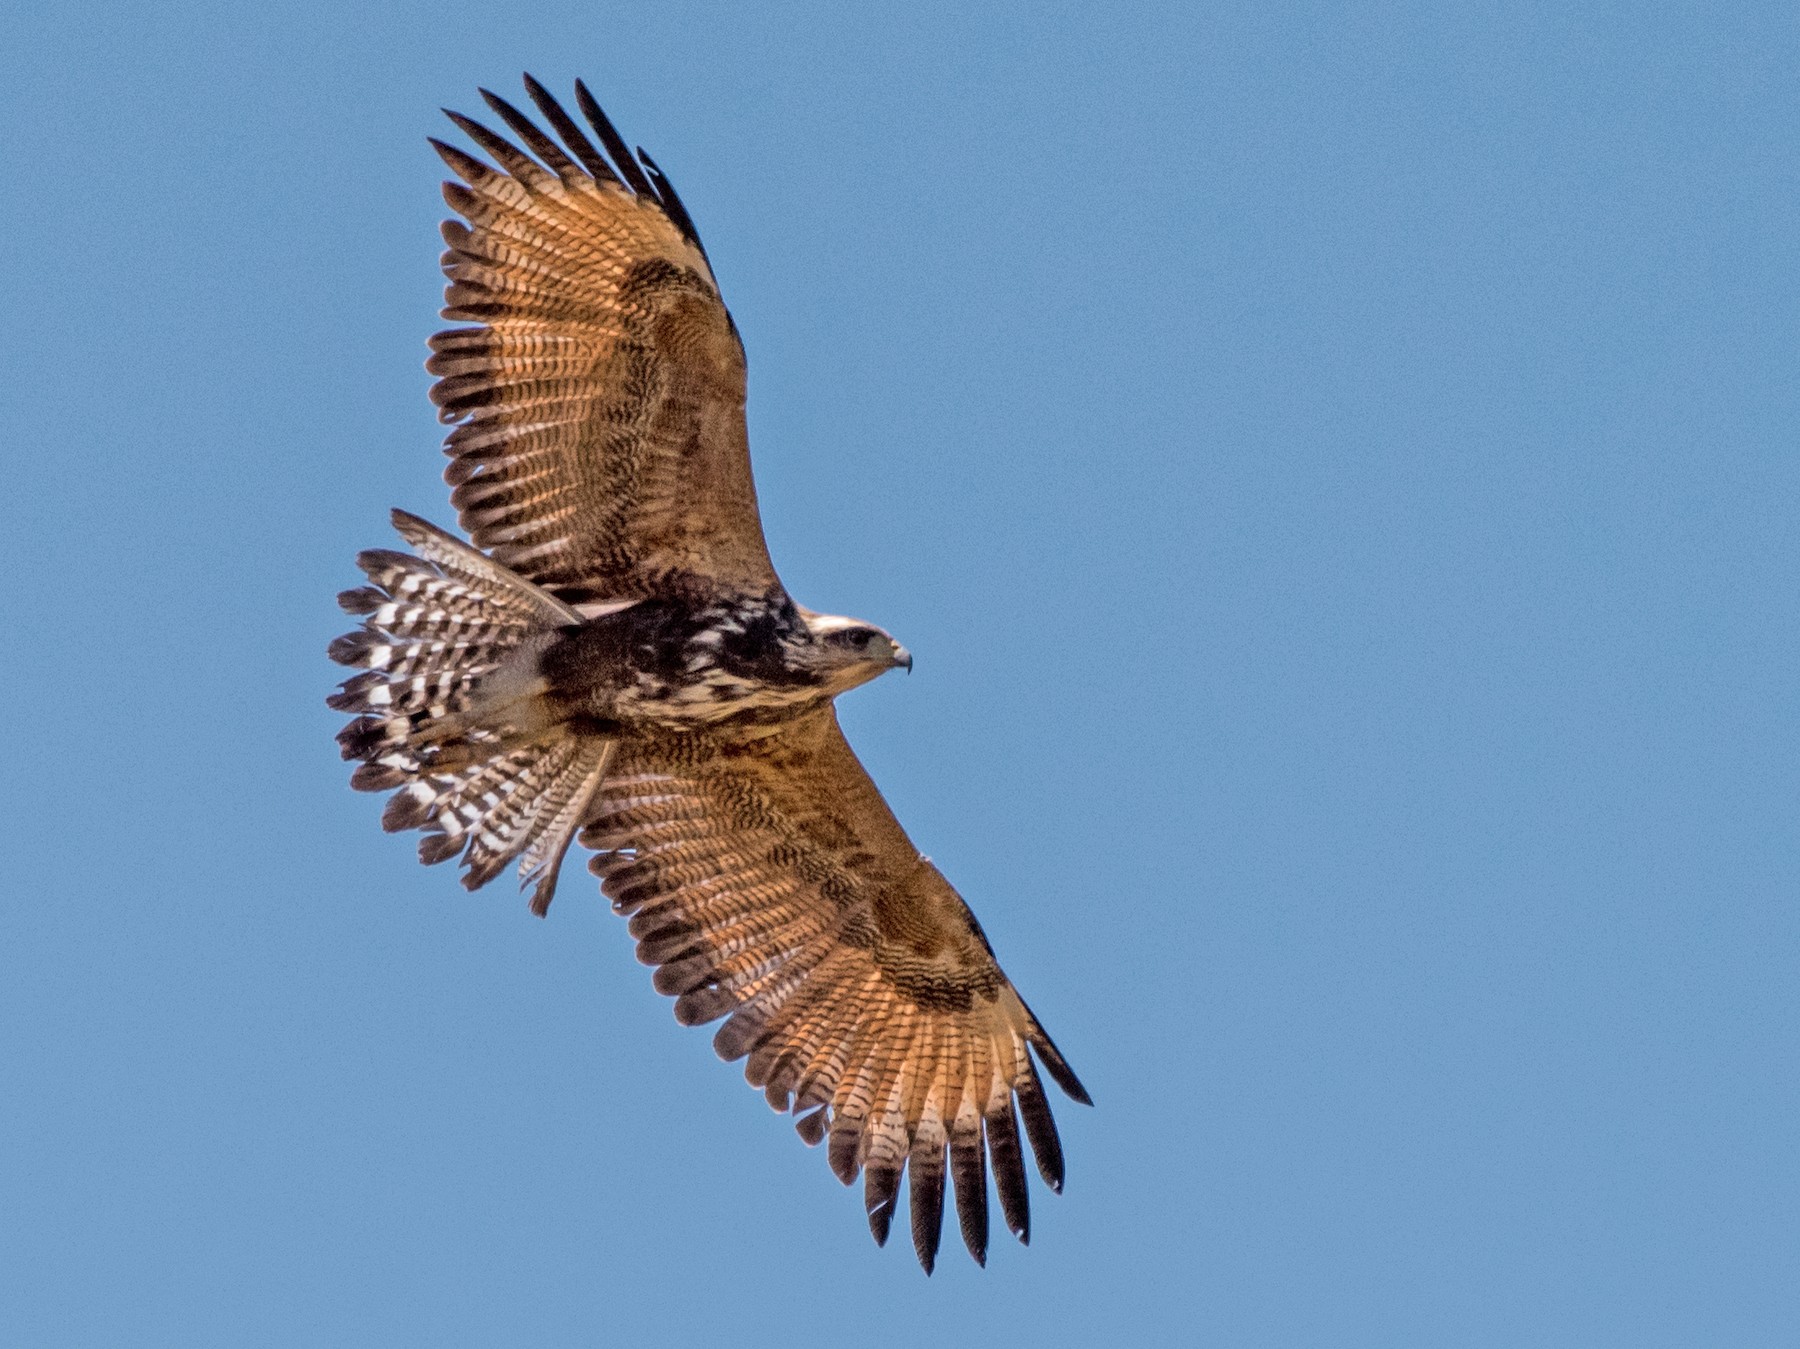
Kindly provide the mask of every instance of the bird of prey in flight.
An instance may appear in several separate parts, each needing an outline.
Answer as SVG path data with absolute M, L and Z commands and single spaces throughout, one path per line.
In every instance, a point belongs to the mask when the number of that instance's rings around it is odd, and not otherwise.
M 545 914 L 571 841 L 593 851 L 590 865 L 684 1025 L 724 1019 L 713 1042 L 827 1158 L 844 1184 L 861 1175 L 873 1236 L 885 1242 L 906 1172 L 914 1249 L 928 1273 L 937 1257 L 948 1173 L 967 1249 L 985 1264 L 989 1165 L 1005 1225 L 1024 1242 L 1030 1230 L 1020 1119 L 1042 1178 L 1055 1191 L 1063 1184 L 1061 1146 L 1034 1060 L 1075 1100 L 1089 1102 L 1082 1085 L 1004 974 L 969 907 L 909 839 L 839 731 L 834 698 L 912 659 L 882 628 L 800 607 L 777 578 L 762 535 L 746 439 L 744 350 L 692 221 L 666 176 L 641 149 L 634 157 L 582 83 L 575 84 L 577 119 L 527 75 L 540 123 L 492 92 L 481 95 L 515 140 L 455 112 L 448 116 L 491 162 L 433 140 L 457 181 L 446 182 L 445 318 L 458 324 L 431 339 L 432 396 L 448 432 L 450 498 L 470 543 L 398 510 L 392 521 L 411 551 L 369 550 L 356 559 L 369 583 L 339 597 L 362 626 L 331 643 L 331 659 L 356 669 L 329 704 L 354 716 L 338 737 L 356 789 L 390 792 L 383 828 L 422 830 L 421 861 L 460 859 L 465 886 L 477 889 L 515 861 L 536 913 Z

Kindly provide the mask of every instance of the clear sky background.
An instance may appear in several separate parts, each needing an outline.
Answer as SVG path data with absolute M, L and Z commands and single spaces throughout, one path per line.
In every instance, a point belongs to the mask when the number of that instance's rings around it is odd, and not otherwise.
M 1800 1342 L 1800 774 L 1795 761 L 1800 461 L 1800 27 L 1791 4 L 696 5 L 671 3 L 14 5 L 0 47 L 4 690 L 8 880 L 0 917 L 0 1338 L 14 1345 L 1213 1344 L 1224 1346 L 1789 1346 Z M 388 836 L 337 760 L 326 648 L 358 548 L 389 544 L 389 506 L 450 518 L 422 360 L 438 302 L 439 166 L 423 139 L 528 68 L 564 92 L 577 74 L 671 174 L 697 218 L 750 351 L 752 445 L 773 555 L 801 601 L 889 626 L 919 664 L 844 701 L 848 733 L 916 839 L 960 887 L 1098 1104 L 1061 1107 L 1068 1193 L 1035 1192 L 1032 1248 L 997 1239 L 984 1272 L 948 1240 L 936 1277 L 869 1241 L 859 1203 L 651 988 L 623 927 L 574 866 L 546 923 L 504 883 L 472 897 Z

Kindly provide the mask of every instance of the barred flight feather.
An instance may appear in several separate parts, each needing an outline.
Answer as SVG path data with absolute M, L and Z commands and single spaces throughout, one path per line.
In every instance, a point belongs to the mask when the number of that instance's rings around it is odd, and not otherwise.
M 929 1271 L 938 1253 L 946 1184 L 953 1181 L 961 1237 L 975 1260 L 986 1261 L 989 1157 L 1004 1222 L 1023 1241 L 1029 1239 L 1029 1211 L 1018 1122 L 1022 1115 L 1040 1175 L 1055 1190 L 1063 1183 L 1061 1148 L 1032 1055 L 1079 1101 L 1087 1096 L 1035 1019 L 994 965 L 988 946 L 952 889 L 906 843 L 845 745 L 828 709 L 752 741 L 708 743 L 695 738 L 621 743 L 615 769 L 591 809 L 582 841 L 599 852 L 591 864 L 637 940 L 639 960 L 657 967 L 656 987 L 674 997 L 683 1023 L 725 1017 L 713 1041 L 722 1058 L 745 1060 L 745 1077 L 779 1110 L 792 1112 L 803 1140 L 828 1143 L 828 1161 L 845 1184 L 861 1174 L 872 1235 L 884 1242 L 906 1178 L 915 1253 Z M 884 922 L 881 896 L 910 895 L 903 931 Z
M 446 319 L 477 326 L 449 329 L 432 339 L 433 398 L 452 430 L 446 443 L 453 503 L 475 542 L 504 563 L 568 600 L 654 595 L 699 575 L 755 593 L 777 583 L 758 520 L 743 420 L 744 368 L 740 344 L 695 229 L 666 175 L 641 167 L 590 96 L 577 86 L 577 100 L 604 152 L 541 85 L 528 80 L 526 91 L 563 145 L 503 98 L 483 94 L 518 142 L 458 113 L 452 119 L 492 164 L 444 142 L 432 143 L 458 181 L 445 184 L 445 199 L 463 220 L 445 226 Z

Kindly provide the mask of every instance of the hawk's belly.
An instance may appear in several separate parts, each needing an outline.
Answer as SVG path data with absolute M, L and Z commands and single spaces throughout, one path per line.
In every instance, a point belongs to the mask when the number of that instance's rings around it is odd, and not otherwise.
M 702 730 L 728 722 L 769 722 L 785 720 L 822 697 L 817 687 L 761 683 L 714 667 L 688 680 L 668 680 L 656 672 L 642 672 L 630 687 L 619 689 L 613 698 L 611 716 L 624 727 L 639 726 L 665 731 Z

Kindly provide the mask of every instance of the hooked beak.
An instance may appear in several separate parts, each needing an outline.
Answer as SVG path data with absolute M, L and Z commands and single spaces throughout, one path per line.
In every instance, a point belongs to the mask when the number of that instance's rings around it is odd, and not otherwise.
M 893 658 L 893 664 L 898 667 L 904 668 L 909 675 L 913 668 L 913 655 L 905 648 L 897 645 Z

